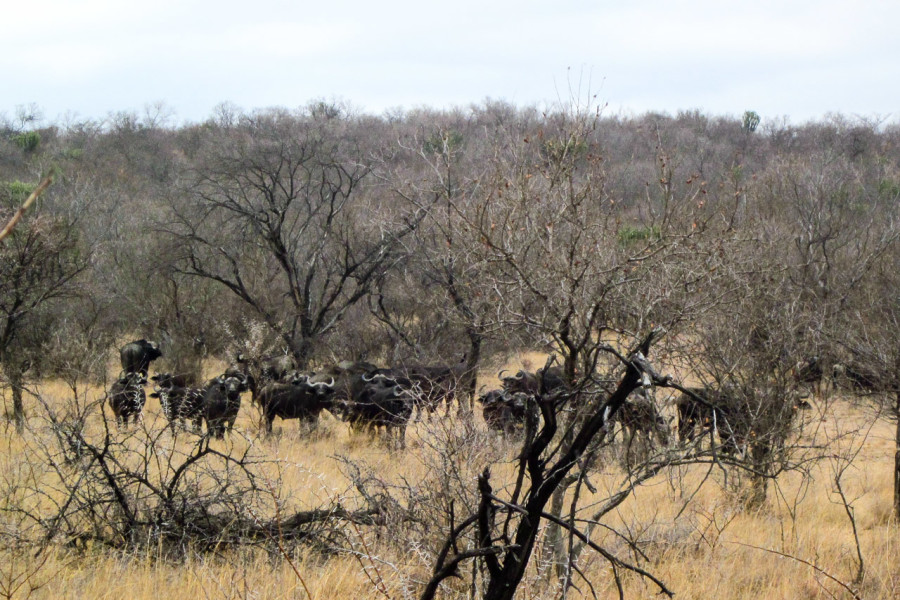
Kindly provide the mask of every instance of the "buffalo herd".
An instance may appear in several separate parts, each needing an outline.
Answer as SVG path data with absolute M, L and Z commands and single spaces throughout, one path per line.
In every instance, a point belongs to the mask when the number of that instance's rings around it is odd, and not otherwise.
M 255 362 L 238 353 L 233 363 L 220 375 L 199 386 L 192 386 L 185 377 L 169 373 L 156 373 L 150 379 L 153 383 L 151 398 L 157 398 L 173 432 L 188 425 L 195 433 L 201 433 L 204 421 L 209 436 L 220 438 L 232 430 L 240 410 L 243 392 L 249 392 L 251 401 L 261 411 L 261 426 L 270 433 L 275 418 L 297 420 L 309 430 L 315 429 L 323 409 L 350 424 L 353 430 L 379 432 L 404 448 L 406 427 L 415 410 L 421 415 L 433 413 L 443 404 L 449 405 L 462 395 L 467 380 L 464 360 L 456 365 L 429 365 L 387 369 L 365 362 L 343 362 L 313 374 L 300 373 L 291 357 L 284 355 Z M 106 400 L 120 427 L 139 421 L 146 399 L 144 388 L 150 363 L 163 355 L 157 343 L 141 339 L 128 344 L 120 350 L 122 373 L 109 389 Z
M 245 391 L 261 413 L 260 427 L 271 433 L 275 418 L 298 420 L 309 432 L 316 428 L 321 412 L 326 410 L 356 431 L 379 432 L 398 447 L 405 447 L 406 429 L 414 414 L 427 418 L 444 405 L 448 412 L 453 401 L 462 404 L 474 395 L 474 379 L 463 361 L 454 365 L 420 365 L 384 368 L 363 361 L 338 363 L 314 373 L 299 373 L 292 358 L 286 355 L 252 362 L 239 353 L 232 364 L 220 375 L 199 386 L 193 386 L 182 376 L 158 372 L 152 377 L 153 391 L 173 432 L 187 427 L 199 434 L 205 421 L 208 435 L 220 439 L 233 428 Z M 568 382 L 560 367 L 550 367 L 532 372 L 521 370 L 513 374 L 499 373 L 501 388 L 484 392 L 477 397 L 487 427 L 507 437 L 521 435 L 528 423 L 540 420 L 535 398 L 571 393 Z M 678 441 L 686 444 L 708 433 L 719 437 L 723 451 L 736 453 L 755 433 L 734 392 L 726 386 L 719 388 L 686 388 L 675 401 Z M 150 362 L 162 356 L 158 343 L 141 339 L 130 343 L 121 348 L 122 373 L 109 389 L 106 399 L 120 427 L 138 422 L 146 400 L 145 389 Z M 607 429 L 614 434 L 616 424 L 623 431 L 629 450 L 633 441 L 640 437 L 648 444 L 669 445 L 670 439 L 669 421 L 662 416 L 649 390 L 640 387 L 617 413 Z M 798 384 L 818 385 L 824 372 L 816 358 L 799 363 L 794 372 Z M 871 383 L 858 372 L 838 365 L 834 375 L 861 389 Z M 791 410 L 810 407 L 800 396 L 790 404 Z

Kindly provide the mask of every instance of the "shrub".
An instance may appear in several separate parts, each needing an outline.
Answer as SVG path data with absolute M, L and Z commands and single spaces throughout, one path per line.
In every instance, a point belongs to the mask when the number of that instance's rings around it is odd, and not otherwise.
M 0 204 L 11 206 L 16 206 L 22 203 L 36 188 L 35 184 L 28 183 L 17 181 L 0 182 Z
M 660 231 L 658 226 L 639 227 L 627 226 L 622 226 L 617 233 L 620 246 L 626 247 L 638 242 L 655 241 L 660 238 Z
M 34 152 L 40 143 L 41 137 L 39 133 L 35 131 L 27 131 L 13 136 L 13 142 L 21 149 L 25 152 Z

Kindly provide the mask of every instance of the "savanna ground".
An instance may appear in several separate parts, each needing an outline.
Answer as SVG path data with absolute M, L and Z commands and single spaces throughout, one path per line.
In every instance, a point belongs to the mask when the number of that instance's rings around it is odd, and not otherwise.
M 703 465 L 672 467 L 639 488 L 593 532 L 594 540 L 620 557 L 637 562 L 637 556 L 612 530 L 628 532 L 649 560 L 641 563 L 681 598 L 743 599 L 848 598 L 853 596 L 831 578 L 847 584 L 863 598 L 900 598 L 900 573 L 895 566 L 900 536 L 892 511 L 893 424 L 833 394 L 830 402 L 817 401 L 799 441 L 832 440 L 825 457 L 810 466 L 807 478 L 797 473 L 783 474 L 771 488 L 764 508 L 748 512 L 740 502 L 741 474 Z M 32 547 L 6 551 L 0 562 L 0 597 L 65 598 L 313 598 L 319 600 L 350 598 L 414 598 L 432 569 L 425 540 L 398 540 L 376 527 L 349 526 L 343 552 L 326 556 L 311 550 L 279 554 L 251 548 L 218 550 L 177 560 L 165 559 L 151 547 L 136 555 L 88 547 L 76 551 L 55 547 L 36 556 Z M 240 453 L 252 445 L 254 450 L 280 462 L 280 482 L 285 511 L 312 509 L 349 496 L 352 486 L 342 465 L 348 460 L 365 466 L 384 481 L 397 483 L 423 481 L 442 465 L 436 442 L 447 439 L 446 430 L 467 427 L 455 419 L 435 418 L 410 425 L 407 450 L 392 450 L 326 415 L 314 437 L 299 431 L 296 422 L 276 422 L 275 436 L 259 438 L 258 410 L 245 401 L 236 427 L 241 433 L 217 444 L 224 450 Z M 446 455 L 460 457 L 460 477 L 473 479 L 485 465 L 491 465 L 494 489 L 500 489 L 513 471 L 515 445 L 487 432 L 477 409 L 474 428 L 482 433 Z M 625 477 L 620 444 L 605 453 L 591 479 L 597 493 L 582 489 L 582 504 L 589 508 L 620 488 Z M 608 562 L 598 556 L 584 553 L 581 565 L 594 590 L 577 577 L 567 597 L 619 597 Z M 22 465 L 23 447 L 35 433 L 30 429 L 21 437 L 9 426 L 0 450 L 0 477 L 10 482 L 13 473 L 41 465 Z M 561 598 L 563 592 L 549 582 L 546 560 L 538 550 L 518 598 Z M 836 492 L 835 474 L 852 459 L 840 482 L 856 524 L 865 570 L 861 583 L 852 583 L 858 572 L 857 551 L 847 507 Z M 627 598 L 655 597 L 659 589 L 634 574 L 622 575 Z M 166 426 L 157 401 L 150 398 L 145 409 L 144 427 L 155 432 Z M 46 381 L 38 391 L 49 403 L 60 402 L 70 394 L 62 382 Z M 447 580 L 444 597 L 468 597 L 466 572 L 462 580 Z M 521 355 L 508 366 L 539 366 L 537 355 Z M 478 384 L 494 385 L 493 374 L 485 373 Z M 169 444 L 191 444 L 190 436 L 181 435 Z M 667 415 L 672 415 L 671 401 L 659 394 Z M 40 418 L 33 408 L 30 425 Z

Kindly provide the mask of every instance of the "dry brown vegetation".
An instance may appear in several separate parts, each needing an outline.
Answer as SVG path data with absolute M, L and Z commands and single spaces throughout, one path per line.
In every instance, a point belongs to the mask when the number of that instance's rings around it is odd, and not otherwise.
M 646 566 L 682 598 L 816 598 L 851 597 L 834 579 L 839 580 L 865 598 L 897 598 L 900 582 L 894 564 L 899 530 L 892 512 L 893 435 L 888 423 L 844 402 L 821 402 L 802 432 L 802 441 L 811 445 L 827 437 L 832 458 L 818 461 L 807 474 L 790 473 L 777 479 L 776 491 L 765 505 L 751 512 L 743 506 L 735 476 L 704 465 L 678 466 L 644 483 L 604 521 L 609 530 L 595 533 L 595 542 L 623 557 L 635 551 L 613 531 L 628 532 L 646 558 Z M 203 598 L 393 598 L 417 597 L 417 588 L 429 577 L 428 545 L 394 538 L 379 527 L 355 526 L 348 530 L 343 549 L 329 556 L 303 549 L 290 550 L 286 558 L 262 549 L 224 548 L 212 553 L 191 553 L 179 560 L 170 560 L 161 548 L 148 547 L 136 554 L 112 554 L 99 547 L 71 551 L 51 545 L 37 555 L 32 545 L 5 547 L 0 572 L 0 595 L 8 597 L 57 598 L 136 598 L 184 595 Z M 272 439 L 258 437 L 257 409 L 245 406 L 238 423 L 239 434 L 220 444 L 237 454 L 252 446 L 260 455 L 277 461 L 284 513 L 326 505 L 347 494 L 352 486 L 337 456 L 365 465 L 385 481 L 399 485 L 428 479 L 441 451 L 433 445 L 446 437 L 446 427 L 462 435 L 463 422 L 440 418 L 411 426 L 409 449 L 394 452 L 366 436 L 352 435 L 344 423 L 328 417 L 312 438 L 285 421 Z M 478 419 L 478 435 L 466 437 L 465 459 L 473 478 L 483 464 L 492 464 L 494 488 L 510 485 L 516 446 L 486 431 Z M 606 458 L 590 476 L 597 492 L 582 491 L 584 514 L 619 488 L 629 472 L 622 467 L 620 444 L 606 449 Z M 0 466 L 0 480 L 9 483 L 25 468 L 42 469 L 40 464 L 21 464 L 41 427 L 30 427 L 24 436 L 5 435 Z M 581 580 L 568 597 L 617 597 L 607 561 L 597 556 L 585 559 L 582 568 L 593 589 Z M 855 544 L 844 506 L 834 490 L 834 466 L 858 451 L 841 484 L 853 510 L 866 567 L 861 586 L 853 583 L 857 568 Z M 538 554 L 517 598 L 557 598 L 561 592 L 546 579 L 547 557 Z M 655 596 L 654 586 L 634 575 L 623 576 L 626 597 Z M 63 383 L 46 382 L 36 391 L 51 404 L 63 402 L 71 393 Z M 151 431 L 166 427 L 157 403 L 150 402 L 145 412 L 144 426 Z M 469 597 L 465 583 L 450 583 L 446 597 Z M 514 368 L 542 357 L 530 352 L 507 366 Z M 162 445 L 191 443 L 183 436 Z M 6 520 L 6 533 L 12 533 L 14 520 Z
M 330 103 L 244 112 L 224 105 L 204 123 L 173 127 L 154 118 L 119 113 L 104 121 L 37 127 L 35 119 L 0 120 L 0 223 L 7 223 L 48 171 L 55 182 L 0 243 L 0 390 L 8 413 L 0 469 L 0 597 L 192 595 L 207 597 L 525 598 L 746 597 L 897 598 L 892 562 L 900 507 L 900 277 L 900 128 L 877 120 L 841 117 L 803 125 L 689 113 L 607 118 L 593 101 L 576 100 L 545 111 L 490 102 L 465 109 L 367 115 Z M 235 368 L 243 385 L 275 357 L 322 376 L 356 360 L 432 374 L 453 373 L 460 409 L 411 424 L 405 450 L 393 449 L 326 414 L 315 433 L 278 420 L 273 437 L 260 435 L 258 410 L 245 397 L 235 434 L 222 440 L 166 429 L 159 403 L 150 399 L 141 425 L 119 431 L 101 401 L 119 372 L 116 350 L 138 337 L 157 341 L 163 355 L 150 371 L 174 373 L 197 385 Z M 505 390 L 520 422 L 490 432 L 473 398 L 500 385 L 498 370 L 540 371 L 526 391 Z M 660 435 L 678 408 L 700 429 Z M 800 400 L 817 380 L 828 384 L 807 411 Z

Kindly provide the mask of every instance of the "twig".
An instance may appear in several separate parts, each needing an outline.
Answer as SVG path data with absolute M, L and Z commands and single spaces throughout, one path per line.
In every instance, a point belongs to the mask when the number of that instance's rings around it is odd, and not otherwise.
M 270 540 L 275 542 L 283 558 L 287 561 L 293 572 L 303 588 L 308 598 L 312 600 L 313 597 L 301 573 L 284 545 L 284 536 L 281 523 L 282 521 L 279 502 L 274 502 L 275 512 L 275 520 L 278 536 L 269 535 Z M 267 481 L 271 493 L 274 495 L 274 485 Z M 249 510 L 255 521 L 260 522 L 253 510 Z
M 847 584 L 829 573 L 820 567 L 802 558 L 775 550 L 736 541 L 729 541 L 725 543 L 730 543 L 767 552 L 786 558 L 794 560 L 808 566 L 817 572 L 839 585 L 852 595 L 855 600 L 862 600 L 861 596 Z
M 389 600 L 392 598 L 388 590 L 377 564 L 372 558 L 372 554 L 368 546 L 364 537 L 355 522 L 351 522 L 351 526 L 355 532 L 361 543 L 366 557 L 369 561 L 372 568 L 377 576 L 377 580 L 370 575 L 368 570 L 363 564 L 363 571 L 376 588 L 376 590 Z M 361 556 L 357 556 L 357 560 L 362 564 Z
M 662 581 L 647 571 L 629 563 L 623 561 L 592 541 L 583 533 L 559 518 L 546 512 L 542 512 L 542 517 L 559 525 L 570 532 L 589 547 L 602 556 L 610 563 L 613 569 L 620 595 L 620 597 L 624 597 L 623 592 L 618 576 L 617 567 L 633 572 L 652 581 L 658 587 L 661 594 L 664 594 L 671 598 L 675 595 Z
M 854 584 L 858 585 L 862 582 L 865 575 L 865 565 L 860 542 L 854 510 L 847 498 L 844 491 L 841 481 L 844 470 L 842 467 L 835 476 L 834 481 L 835 487 L 841 499 L 841 502 L 850 523 L 853 535 L 857 557 L 857 572 L 854 580 Z
M 16 212 L 0 233 L 0 242 L 8 236 L 29 207 L 31 206 L 53 181 L 53 175 L 51 174 L 45 177 L 28 197 L 20 208 Z

